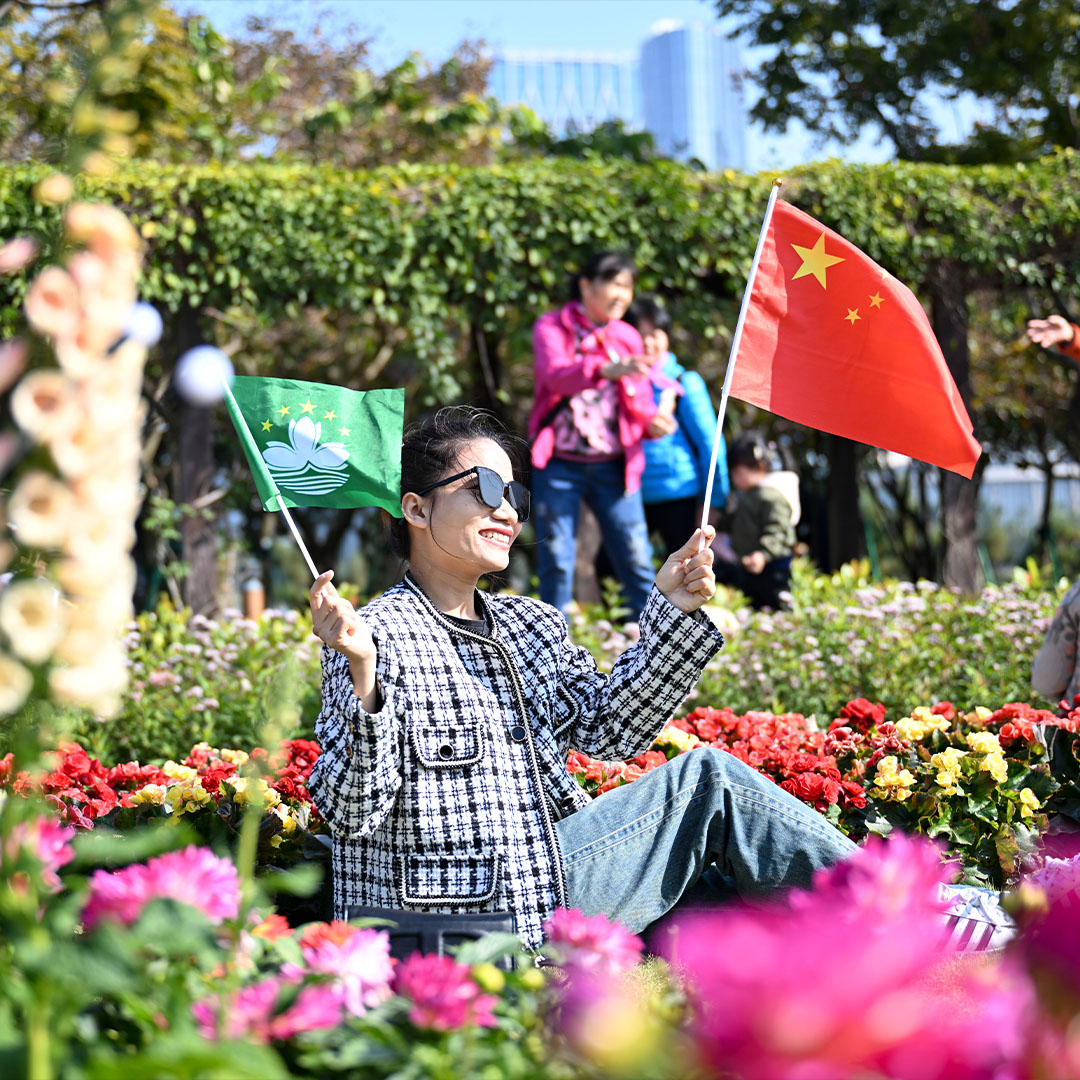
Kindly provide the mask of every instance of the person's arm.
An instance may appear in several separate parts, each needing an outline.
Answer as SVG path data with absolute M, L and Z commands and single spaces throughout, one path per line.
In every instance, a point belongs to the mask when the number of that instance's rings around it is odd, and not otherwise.
M 1060 700 L 1073 679 L 1076 671 L 1078 630 L 1080 623 L 1080 583 L 1072 587 L 1061 602 L 1049 627 L 1042 646 L 1032 665 L 1032 686 L 1042 696 L 1056 703 Z
M 707 486 L 717 419 L 704 379 L 696 372 L 686 371 L 681 379 L 685 392 L 679 403 L 677 415 L 681 426 L 693 450 L 702 498 Z M 725 444 L 721 438 L 717 459 L 710 502 L 712 507 L 721 510 L 726 505 L 729 489 Z
M 641 640 L 617 659 L 609 676 L 600 672 L 588 649 L 573 644 L 564 634 L 560 659 L 560 690 L 572 699 L 578 719 L 560 734 L 560 739 L 574 749 L 604 760 L 625 760 L 647 750 L 661 729 L 692 690 L 706 664 L 724 644 L 724 637 L 699 606 L 686 612 L 676 605 L 694 603 L 678 576 L 688 557 L 694 576 L 707 564 L 706 586 L 700 603 L 716 589 L 711 570 L 711 549 L 698 554 L 696 534 L 687 545 L 668 559 L 658 576 L 640 620 Z
M 367 630 L 349 603 L 333 593 L 328 574 L 321 576 L 312 587 L 313 626 L 324 643 L 322 654 L 322 707 L 314 728 L 321 751 L 307 784 L 315 806 L 334 832 L 353 838 L 371 833 L 389 812 L 402 782 L 404 705 L 391 690 L 397 683 L 397 668 L 391 643 L 378 631 Z
M 568 397 L 595 386 L 602 376 L 601 371 L 610 359 L 598 353 L 581 354 L 576 351 L 574 339 L 557 319 L 542 318 L 535 323 L 533 331 L 534 369 L 536 382 L 547 390 Z

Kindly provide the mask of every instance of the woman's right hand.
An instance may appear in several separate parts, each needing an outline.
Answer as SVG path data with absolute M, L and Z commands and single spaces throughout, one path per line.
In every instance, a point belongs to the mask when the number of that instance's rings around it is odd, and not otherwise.
M 329 646 L 353 661 L 369 663 L 376 658 L 376 647 L 369 628 L 359 617 L 352 604 L 338 594 L 331 582 L 333 570 L 322 573 L 313 583 L 309 591 L 309 601 L 312 613 L 314 634 Z

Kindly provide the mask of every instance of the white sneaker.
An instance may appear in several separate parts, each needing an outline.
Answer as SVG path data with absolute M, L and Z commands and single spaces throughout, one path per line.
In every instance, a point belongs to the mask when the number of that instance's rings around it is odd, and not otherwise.
M 942 948 L 957 952 L 997 951 L 1016 935 L 1016 923 L 1001 905 L 999 894 L 990 890 L 968 885 L 941 885 L 941 899 L 949 904 L 944 916 L 947 926 L 941 942 Z

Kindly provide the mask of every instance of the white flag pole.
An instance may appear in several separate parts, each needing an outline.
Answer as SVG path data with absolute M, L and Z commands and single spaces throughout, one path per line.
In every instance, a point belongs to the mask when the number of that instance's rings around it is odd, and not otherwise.
M 319 578 L 319 573 L 316 568 L 292 516 L 281 495 L 278 491 L 276 495 L 281 512 L 301 552 L 314 579 Z
M 744 324 L 765 240 L 782 180 L 778 177 L 773 183 L 743 297 L 729 355 L 718 413 L 707 484 L 704 496 L 701 526 L 702 534 L 699 550 L 703 550 L 705 545 L 704 532 L 708 519 L 714 479 L 721 441 L 723 437 L 722 428 Z

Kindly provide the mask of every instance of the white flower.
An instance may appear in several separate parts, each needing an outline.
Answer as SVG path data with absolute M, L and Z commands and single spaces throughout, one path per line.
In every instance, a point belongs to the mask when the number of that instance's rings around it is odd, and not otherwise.
M 0 655 L 0 714 L 7 715 L 15 712 L 24 703 L 32 688 L 33 680 L 29 671 L 11 657 Z
M 31 326 L 40 333 L 56 338 L 72 337 L 78 332 L 82 319 L 79 291 L 74 279 L 64 270 L 55 266 L 48 266 L 33 280 L 26 295 L 25 306 L 26 317 Z
M 47 473 L 40 470 L 29 472 L 22 478 L 11 499 L 8 514 L 19 546 L 27 547 L 57 548 L 61 546 L 66 538 L 72 522 L 73 502 L 71 494 L 65 486 Z
M 65 631 L 65 615 L 58 590 L 51 584 L 39 580 L 29 581 L 17 581 L 7 586 L 0 595 L 0 628 L 7 637 L 11 650 L 22 659 L 35 664 L 42 663 L 50 656 Z
M 79 420 L 79 416 L 72 382 L 59 371 L 39 369 L 28 373 L 20 382 L 13 393 L 11 403 L 12 413 L 17 424 L 25 432 L 40 442 L 49 441 L 74 429 Z

